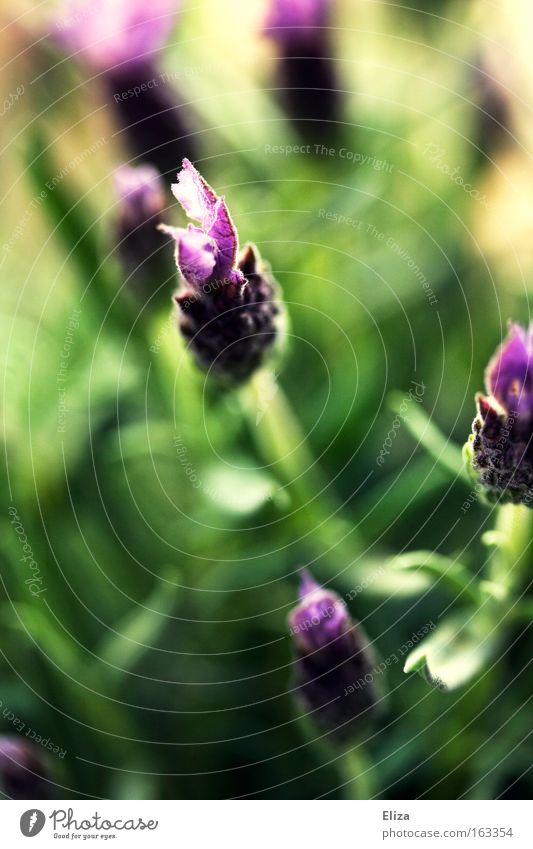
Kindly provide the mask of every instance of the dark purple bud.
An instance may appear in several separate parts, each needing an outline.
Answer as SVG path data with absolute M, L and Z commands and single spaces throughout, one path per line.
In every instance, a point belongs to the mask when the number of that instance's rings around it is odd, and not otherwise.
M 200 365 L 230 382 L 241 382 L 260 366 L 279 334 L 277 319 L 282 308 L 276 299 L 277 285 L 254 245 L 249 244 L 239 253 L 237 232 L 223 197 L 219 198 L 188 160 L 184 158 L 182 171 L 178 175 L 178 183 L 172 186 L 173 193 L 189 217 L 199 223 L 182 229 L 161 224 L 159 229 L 174 238 L 176 263 L 181 276 L 182 286 L 175 297 L 180 313 L 180 328 Z
M 135 167 L 124 165 L 115 172 L 114 177 L 115 186 L 119 207 L 119 220 L 121 232 L 128 235 L 144 225 L 148 221 L 152 222 L 151 227 L 152 231 L 160 222 L 160 215 L 165 207 L 165 192 L 161 176 L 155 167 L 148 165 Z
M 474 100 L 477 106 L 476 119 L 472 142 L 479 150 L 484 159 L 491 159 L 501 148 L 513 142 L 512 117 L 510 94 L 500 78 L 499 69 L 495 61 L 495 57 L 490 61 L 480 59 L 474 63 L 473 85 L 474 89 Z
M 161 214 L 165 208 L 165 194 L 162 179 L 156 168 L 150 165 L 134 167 L 124 165 L 114 173 L 115 188 L 118 200 L 118 206 L 115 229 L 115 239 L 117 254 L 128 279 L 128 284 L 140 294 L 150 297 L 168 276 L 165 266 L 166 258 L 161 250 L 162 240 L 157 228 L 161 221 Z
M 292 40 L 297 40 L 302 43 L 306 40 L 311 41 L 322 35 L 316 31 L 328 28 L 331 0 L 270 0 L 267 16 L 264 27 L 266 32 L 283 45 Z
M 511 322 L 508 337 L 496 352 L 488 365 L 485 376 L 488 397 L 481 394 L 476 395 L 478 414 L 473 423 L 473 433 L 467 446 L 467 451 L 479 481 L 484 489 L 485 496 L 491 501 L 510 501 L 531 506 L 533 497 L 533 324 L 527 330 Z
M 305 572 L 301 586 L 299 603 L 289 616 L 290 631 L 295 649 L 294 682 L 302 708 L 322 727 L 341 736 L 364 732 L 376 709 L 379 695 L 375 680 L 376 667 L 371 649 L 360 625 L 351 619 L 345 603 L 337 594 L 321 587 Z
M 181 5 L 180 0 L 154 0 L 149 3 L 142 0 L 70 0 L 62 16 L 56 16 L 53 37 L 63 50 L 84 63 L 91 73 L 98 75 L 107 93 L 109 102 L 113 107 L 115 118 L 132 152 L 144 161 L 154 163 L 163 174 L 171 173 L 177 159 L 186 154 L 193 156 L 194 152 L 183 107 L 172 84 L 172 75 L 161 71 L 158 62 L 159 54 L 170 33 Z
M 163 175 L 167 176 L 173 173 L 176 161 L 186 155 L 192 157 L 196 156 L 196 146 L 187 109 L 179 92 L 171 81 L 171 75 L 161 72 L 155 64 L 148 64 L 143 67 L 135 65 L 107 73 L 103 80 L 108 92 L 109 102 L 113 103 L 116 120 L 130 149 L 140 160 L 154 164 Z M 129 95 L 131 91 L 140 93 L 134 96 Z
M 45 799 L 50 798 L 52 785 L 47 770 L 44 765 L 40 751 L 33 744 L 12 736 L 0 736 L 0 791 L 9 798 L 20 800 Z
M 302 136 L 313 141 L 322 141 L 336 133 L 342 119 L 340 94 L 329 31 L 331 0 L 271 0 L 263 32 L 276 43 L 278 55 L 277 79 L 282 105 Z
M 68 0 L 56 14 L 52 37 L 68 52 L 74 54 L 94 72 L 107 71 L 122 65 L 144 65 L 164 44 L 174 24 L 175 16 L 182 4 L 177 0 L 111 0 Z

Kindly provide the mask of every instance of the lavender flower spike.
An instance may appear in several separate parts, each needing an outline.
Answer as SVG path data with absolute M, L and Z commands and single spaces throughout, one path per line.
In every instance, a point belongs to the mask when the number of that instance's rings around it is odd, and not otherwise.
M 163 183 L 161 176 L 155 167 L 148 165 L 134 167 L 125 164 L 114 173 L 115 188 L 118 199 L 123 229 L 130 231 L 149 218 L 158 217 L 165 207 L 165 195 Z
M 223 197 L 218 197 L 188 159 L 184 159 L 177 183 L 172 186 L 173 193 L 187 214 L 196 224 L 189 224 L 186 229 L 160 225 L 159 229 L 174 238 L 176 263 L 181 276 L 182 286 L 175 297 L 180 313 L 180 327 L 200 365 L 206 369 L 211 369 L 229 382 L 241 382 L 260 366 L 279 334 L 276 318 L 280 313 L 280 306 L 276 299 L 276 284 L 268 268 L 262 262 L 256 247 L 249 243 L 239 254 L 237 232 Z
M 126 0 L 70 0 L 65 6 L 65 14 L 56 18 L 54 38 L 66 51 L 79 55 L 93 71 L 109 71 L 120 66 L 144 66 L 163 45 L 171 31 L 178 8 L 181 4 L 174 0 Z
M 162 241 L 156 229 L 161 222 L 161 214 L 166 207 L 163 181 L 157 169 L 153 166 L 147 164 L 136 167 L 125 165 L 118 169 L 114 175 L 115 190 L 118 201 L 118 213 L 116 218 L 114 238 L 118 257 L 124 270 L 128 277 L 128 285 L 137 291 L 138 295 L 153 297 L 159 283 L 166 279 L 165 259 L 161 251 Z
M 43 763 L 40 753 L 34 745 L 13 736 L 0 736 L 0 792 L 9 798 L 20 800 L 45 799 L 50 797 L 51 786 L 47 771 Z
M 277 80 L 282 105 L 298 131 L 306 138 L 311 138 L 318 142 L 334 135 L 338 130 L 342 120 L 339 89 L 328 28 L 332 4 L 332 0 L 271 0 L 264 27 L 264 34 L 275 42 L 278 51 Z
M 310 712 L 314 720 L 327 730 L 343 736 L 363 731 L 374 713 L 380 695 L 374 681 L 375 662 L 367 640 L 360 626 L 351 619 L 344 601 L 334 592 L 322 588 L 308 572 L 304 572 L 299 595 L 300 602 L 289 615 L 289 625 L 295 648 L 294 679 L 298 699 L 305 711 Z
M 478 413 L 473 423 L 473 433 L 465 447 L 465 453 L 488 501 L 508 501 L 532 506 L 533 494 L 533 322 L 527 331 L 517 324 L 510 323 L 508 336 L 489 363 L 485 375 L 488 397 L 480 393 L 476 397 Z
M 159 69 L 159 55 L 173 27 L 182 4 L 179 0 L 70 0 L 65 2 L 63 15 L 56 15 L 51 37 L 64 51 L 82 62 L 88 70 L 99 77 L 126 142 L 139 158 L 155 164 L 162 173 L 169 173 L 175 166 L 176 157 L 185 154 L 194 155 L 193 141 L 189 132 L 183 106 L 170 83 L 169 75 Z

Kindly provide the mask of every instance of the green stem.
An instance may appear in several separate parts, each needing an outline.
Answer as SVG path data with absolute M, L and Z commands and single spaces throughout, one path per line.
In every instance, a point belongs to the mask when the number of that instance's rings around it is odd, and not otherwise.
M 431 456 L 448 474 L 453 479 L 460 479 L 471 487 L 472 481 L 466 468 L 461 449 L 447 438 L 431 420 L 421 407 L 411 403 L 408 416 L 403 419 L 408 431 L 415 437 Z M 399 414 L 406 397 L 402 393 L 392 392 L 388 399 L 392 410 Z
M 529 547 L 531 543 L 533 518 L 533 510 L 523 505 L 506 504 L 499 508 L 495 531 L 486 535 L 489 543 L 493 540 L 496 546 L 496 550 L 491 560 L 490 581 L 502 588 L 502 597 L 507 598 L 515 594 L 521 583 L 523 571 L 528 561 Z
M 510 615 L 513 621 L 520 622 L 533 622 L 533 599 L 526 599 L 515 604 L 510 612 Z
M 344 753 L 339 761 L 341 774 L 344 780 L 343 791 L 343 795 L 345 799 L 367 800 L 377 797 L 377 793 L 373 779 L 373 767 L 369 762 L 362 745 L 358 745 Z
M 341 783 L 342 796 L 346 799 L 354 799 L 365 800 L 379 796 L 374 784 L 373 775 L 374 768 L 367 756 L 363 746 L 359 744 L 335 757 L 338 752 L 338 748 L 330 739 L 328 735 L 317 734 L 315 725 L 307 715 L 299 714 L 298 718 L 299 726 L 307 743 L 311 747 L 320 763 L 325 767 L 334 765 L 337 769 Z
M 250 423 L 250 429 L 263 456 L 282 481 L 291 499 L 292 519 L 304 536 L 321 542 L 327 553 L 334 550 L 339 561 L 350 564 L 362 549 L 362 544 L 353 525 L 339 515 L 343 505 L 331 492 L 330 484 L 315 460 L 309 448 L 309 442 L 280 386 L 275 382 L 273 374 L 268 371 L 259 371 L 242 390 L 243 407 Z

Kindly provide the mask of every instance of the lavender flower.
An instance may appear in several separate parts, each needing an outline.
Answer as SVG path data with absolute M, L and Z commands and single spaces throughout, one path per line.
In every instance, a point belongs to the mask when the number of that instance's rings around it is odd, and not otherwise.
M 18 800 L 29 799 L 45 799 L 50 797 L 50 786 L 48 773 L 44 765 L 39 751 L 33 745 L 14 736 L 0 736 L 0 791 L 7 797 Z
M 471 62 L 474 68 L 473 75 L 474 99 L 477 106 L 473 131 L 473 146 L 478 149 L 482 160 L 491 160 L 502 149 L 513 142 L 513 123 L 512 112 L 509 94 L 498 73 L 498 67 L 493 67 L 493 63 L 480 58 Z
M 134 153 L 143 159 L 155 163 L 161 172 L 166 173 L 172 170 L 176 158 L 186 152 L 190 155 L 194 154 L 182 114 L 182 108 L 169 84 L 169 77 L 158 69 L 158 54 L 172 29 L 181 0 L 103 0 L 70 0 L 62 17 L 57 16 L 53 36 L 62 49 L 79 59 L 94 73 L 100 76 L 123 132 Z
M 290 632 L 294 639 L 295 655 L 295 686 L 303 709 L 311 713 L 314 719 L 328 731 L 333 731 L 343 736 L 363 730 L 377 705 L 378 693 L 372 672 L 375 666 L 371 650 L 360 626 L 352 621 L 344 602 L 336 593 L 323 588 L 306 572 L 303 577 L 299 594 L 300 602 L 289 616 Z
M 107 71 L 117 66 L 128 65 L 144 66 L 147 59 L 151 59 L 154 53 L 162 47 L 170 32 L 179 3 L 175 0 L 153 0 L 149 3 L 136 0 L 71 0 L 66 4 L 65 15 L 57 17 L 55 38 L 66 50 L 79 54 L 88 66 L 95 71 Z
M 158 228 L 174 238 L 176 245 L 175 255 L 183 286 L 175 298 L 181 315 L 180 327 L 200 365 L 231 382 L 243 381 L 261 364 L 279 334 L 276 319 L 280 312 L 280 305 L 275 299 L 277 285 L 254 245 L 248 243 L 239 255 L 237 233 L 223 197 L 219 198 L 188 160 L 184 158 L 182 170 L 178 175 L 178 183 L 172 186 L 173 193 L 189 217 L 200 223 L 200 227 L 189 224 L 186 229 L 162 225 Z
M 509 501 L 531 506 L 533 489 L 533 322 L 526 331 L 519 324 L 510 323 L 509 336 L 488 364 L 485 376 L 488 398 L 479 392 L 476 398 L 478 413 L 473 423 L 473 432 L 466 446 L 466 454 L 488 501 Z
M 165 207 L 165 194 L 162 179 L 156 168 L 150 165 L 143 165 L 135 168 L 125 165 L 116 171 L 114 176 L 115 188 L 118 199 L 118 213 L 115 228 L 115 240 L 120 261 L 129 278 L 128 282 L 139 294 L 152 296 L 156 290 L 158 283 L 165 279 L 164 257 L 161 256 L 161 240 L 156 228 L 161 222 L 161 214 Z
M 278 51 L 277 80 L 282 104 L 302 136 L 319 140 L 336 132 L 341 121 L 340 106 L 340 95 L 328 30 L 331 7 L 331 0 L 271 0 L 263 32 L 276 43 Z

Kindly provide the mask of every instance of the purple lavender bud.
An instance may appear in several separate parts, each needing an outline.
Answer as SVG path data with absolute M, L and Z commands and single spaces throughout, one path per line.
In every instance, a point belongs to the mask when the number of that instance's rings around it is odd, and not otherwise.
M 57 13 L 54 38 L 66 51 L 76 54 L 94 71 L 106 71 L 124 65 L 137 65 L 143 67 L 163 45 L 171 31 L 178 8 L 182 4 L 177 0 L 152 0 L 148 3 L 144 0 L 79 0 L 69 0 L 61 13 Z
M 198 222 L 199 226 L 189 224 L 186 229 L 161 225 L 159 229 L 174 238 L 176 262 L 183 285 L 174 298 L 181 313 L 179 326 L 198 362 L 205 369 L 211 369 L 219 376 L 230 382 L 239 382 L 246 379 L 263 361 L 279 334 L 276 320 L 282 308 L 276 298 L 277 286 L 268 268 L 262 261 L 256 247 L 249 243 L 239 254 L 237 233 L 223 197 L 219 198 L 188 160 L 184 159 L 178 182 L 172 186 L 173 193 L 189 217 Z
M 280 90 L 280 99 L 285 110 L 303 137 L 322 140 L 335 134 L 342 119 L 339 88 L 328 29 L 332 0 L 271 0 L 263 33 L 273 39 L 278 49 L 277 84 Z
M 485 374 L 487 397 L 480 393 L 476 397 L 478 413 L 473 423 L 473 433 L 466 447 L 466 451 L 478 480 L 483 487 L 486 498 L 490 501 L 509 501 L 531 506 L 533 492 L 533 322 L 527 331 L 517 324 L 510 322 L 509 335 L 490 361 Z
M 317 39 L 316 29 L 323 29 L 328 27 L 331 0 L 270 0 L 270 5 L 265 23 L 265 30 L 282 44 L 295 39 L 302 41 Z
M 115 240 L 117 253 L 124 270 L 128 277 L 128 284 L 142 295 L 152 296 L 160 282 L 166 278 L 165 259 L 161 251 L 161 237 L 156 230 L 161 221 L 161 214 L 165 208 L 165 195 L 162 178 L 156 168 L 150 165 L 144 165 L 136 167 L 124 165 L 114 173 L 115 188 L 118 200 L 118 211 L 115 229 Z
M 474 98 L 477 108 L 472 143 L 478 148 L 483 160 L 490 159 L 503 148 L 514 141 L 512 113 L 509 93 L 505 86 L 500 79 L 499 68 L 494 60 L 490 63 L 486 60 L 480 58 L 473 61 L 474 71 L 473 76 Z
M 92 73 L 99 74 L 121 129 L 133 152 L 142 159 L 156 164 L 162 173 L 168 173 L 173 169 L 176 159 L 185 154 L 194 155 L 186 121 L 175 91 L 169 84 L 169 77 L 158 69 L 158 55 L 169 35 L 181 5 L 181 0 L 113 0 L 70 0 L 62 17 L 57 15 L 53 37 L 64 51 L 72 54 L 86 65 Z
M 165 193 L 161 175 L 155 167 L 148 165 L 134 167 L 125 164 L 114 173 L 115 188 L 119 204 L 120 224 L 120 230 L 128 235 L 138 228 L 144 225 L 146 221 L 152 221 L 151 230 L 160 222 L 160 215 L 165 207 Z
M 367 639 L 360 626 L 352 620 L 344 602 L 337 594 L 321 587 L 308 573 L 304 573 L 299 595 L 300 602 L 289 615 L 289 625 L 295 648 L 294 681 L 298 698 L 304 710 L 311 713 L 316 722 L 327 730 L 343 736 L 364 731 L 377 706 L 379 695 L 374 678 L 375 662 Z
M 46 799 L 51 797 L 51 786 L 49 776 L 42 760 L 40 751 L 33 745 L 28 742 L 13 736 L 0 736 L 0 791 L 6 796 L 12 799 L 22 800 L 27 799 Z

